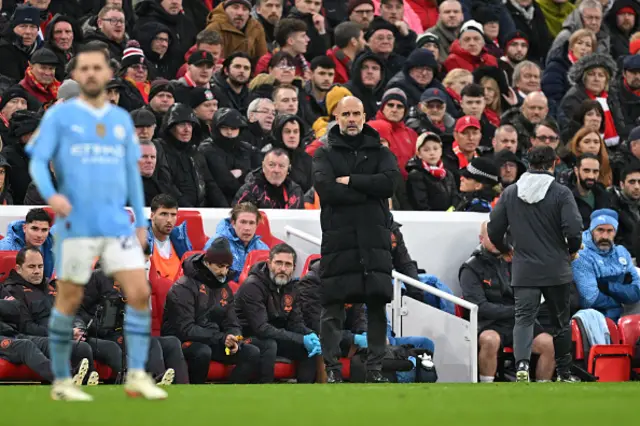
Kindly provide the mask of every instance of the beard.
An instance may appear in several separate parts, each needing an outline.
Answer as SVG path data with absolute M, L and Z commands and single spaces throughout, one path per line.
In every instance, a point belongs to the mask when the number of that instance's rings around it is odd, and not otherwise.
M 226 275 L 220 275 L 214 274 L 215 277 L 218 282 L 223 283 L 226 281 Z
M 229 75 L 228 78 L 230 83 L 235 86 L 242 86 L 247 84 L 248 79 L 245 79 L 245 81 L 241 81 Z
M 281 287 L 287 285 L 290 281 L 289 277 L 285 278 L 282 278 L 282 274 L 276 275 L 275 273 L 271 272 L 270 273 L 270 277 L 273 282 L 279 287 Z
M 584 189 L 591 190 L 595 186 L 596 182 L 596 180 L 594 179 L 584 179 L 580 178 L 580 184 Z
M 611 240 L 603 238 L 596 241 L 596 246 L 602 250 L 606 250 L 610 249 L 613 245 L 613 243 Z

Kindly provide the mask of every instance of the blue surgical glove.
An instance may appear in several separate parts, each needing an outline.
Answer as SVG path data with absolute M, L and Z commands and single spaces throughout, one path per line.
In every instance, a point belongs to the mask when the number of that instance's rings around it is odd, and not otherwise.
M 318 337 L 315 333 L 311 333 L 304 336 L 303 339 L 304 346 L 308 353 L 311 353 L 316 345 L 320 347 L 320 342 Z
M 308 357 L 310 358 L 314 356 L 322 354 L 322 351 L 320 342 L 318 341 L 314 346 L 310 352 L 309 351 Z
M 368 334 L 364 333 L 362 334 L 358 334 L 354 335 L 354 344 L 359 347 L 362 348 L 368 348 L 367 335 Z

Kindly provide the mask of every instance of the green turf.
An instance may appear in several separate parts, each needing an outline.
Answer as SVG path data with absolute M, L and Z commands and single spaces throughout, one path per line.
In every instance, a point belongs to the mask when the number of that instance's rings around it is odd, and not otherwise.
M 211 385 L 170 387 L 170 398 L 165 401 L 147 401 L 126 399 L 120 386 L 99 386 L 88 390 L 97 399 L 91 403 L 52 402 L 48 396 L 49 388 L 44 386 L 0 386 L 0 424 L 10 426 L 33 425 L 45 426 L 98 425 L 122 426 L 163 425 L 191 426 L 202 425 L 212 426 L 277 425 L 315 426 L 398 425 L 425 425 L 444 426 L 457 425 L 474 426 L 481 425 L 502 426 L 598 425 L 602 426 L 636 424 L 638 419 L 637 403 L 640 393 L 640 386 L 637 382 L 616 384 L 534 384 L 504 383 L 500 384 L 362 385 L 292 385 L 288 384 L 255 386 Z

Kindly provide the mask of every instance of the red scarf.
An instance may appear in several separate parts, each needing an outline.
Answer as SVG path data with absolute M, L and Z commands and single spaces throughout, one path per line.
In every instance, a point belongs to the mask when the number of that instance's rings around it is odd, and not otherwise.
M 637 90 L 632 89 L 628 84 L 627 85 L 626 78 L 623 78 L 624 86 L 626 90 L 632 93 L 636 96 L 640 97 L 640 89 L 635 89 Z
M 467 167 L 469 163 L 469 161 L 461 150 L 457 141 L 454 141 L 453 145 L 452 146 L 453 153 L 457 156 L 459 165 L 459 169 L 462 169 Z M 477 153 L 473 152 L 473 158 L 478 157 Z
M 490 123 L 497 128 L 498 127 L 500 126 L 500 118 L 497 112 L 488 107 L 485 107 L 484 113 Z
M 148 81 L 142 82 L 137 82 L 134 80 L 130 78 L 125 78 L 134 85 L 138 90 L 143 98 L 143 99 L 146 105 L 149 101 L 148 99 L 150 91 L 151 85 Z
M 578 60 L 578 58 L 576 58 L 572 51 L 569 51 L 568 56 L 568 58 L 571 64 L 575 64 Z
M 54 101 L 57 99 L 58 89 L 61 83 L 54 79 L 54 81 L 46 87 L 37 81 L 32 71 L 31 65 L 26 70 L 24 79 L 20 83 L 26 90 L 37 98 L 39 102 L 45 103 Z
M 446 90 L 449 95 L 454 101 L 455 103 L 460 104 L 461 100 L 461 96 L 451 88 L 446 88 Z
M 607 147 L 616 146 L 620 143 L 620 138 L 615 127 L 615 123 L 608 104 L 608 94 L 605 90 L 599 95 L 601 96 L 596 96 L 589 91 L 585 89 L 587 94 L 590 99 L 595 100 L 601 105 L 604 111 L 605 117 L 605 126 L 604 137 L 605 143 Z
M 447 174 L 446 170 L 444 167 L 442 160 L 441 160 L 434 166 L 430 165 L 424 161 L 422 161 L 423 168 L 429 173 L 436 178 L 436 179 L 441 180 L 445 178 Z

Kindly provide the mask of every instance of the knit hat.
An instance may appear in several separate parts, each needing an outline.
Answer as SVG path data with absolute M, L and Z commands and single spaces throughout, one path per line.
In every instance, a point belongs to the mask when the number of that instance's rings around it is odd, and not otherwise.
M 440 46 L 440 38 L 435 34 L 430 32 L 426 32 L 421 35 L 418 38 L 416 42 L 416 48 L 420 48 L 424 47 L 427 43 L 431 43 L 436 44 L 439 48 Z
M 158 79 L 152 82 L 148 98 L 149 102 L 157 95 L 162 92 L 167 92 L 175 97 L 175 94 L 173 86 L 168 80 L 162 79 Z
M 385 91 L 382 98 L 380 106 L 383 107 L 388 101 L 392 100 L 396 100 L 400 102 L 404 105 L 405 109 L 408 107 L 408 102 L 407 97 L 404 91 L 399 88 L 392 88 Z
M 369 26 L 368 30 L 365 35 L 366 42 L 370 39 L 374 33 L 380 30 L 386 30 L 390 31 L 395 35 L 398 31 L 396 27 L 392 24 L 382 19 L 374 19 Z
M 472 13 L 472 17 L 482 25 L 492 22 L 499 22 L 500 18 L 499 12 L 496 8 L 486 5 L 481 5 L 473 9 Z
M 225 9 L 230 6 L 234 4 L 239 4 L 244 6 L 249 10 L 253 9 L 252 8 L 251 2 L 247 0 L 225 0 L 223 4 L 223 8 Z
M 192 108 L 196 108 L 205 102 L 210 101 L 216 99 L 213 93 L 210 89 L 201 87 L 197 87 L 192 89 L 191 89 L 189 97 L 189 103 Z
M 29 61 L 31 65 L 37 64 L 46 65 L 52 65 L 54 66 L 59 64 L 59 60 L 57 56 L 50 49 L 44 48 L 40 48 L 33 53 Z
M 354 95 L 348 89 L 343 86 L 338 86 L 336 85 L 329 90 L 325 98 L 325 102 L 327 110 L 328 116 L 331 117 L 336 107 L 340 101 L 345 97 Z
M 505 36 L 502 43 L 503 43 L 505 51 L 507 50 L 510 44 L 514 41 L 518 40 L 522 40 L 526 42 L 528 46 L 530 43 L 528 36 L 524 33 L 520 31 L 513 31 Z
M 28 5 L 19 5 L 15 10 L 11 19 L 11 27 L 14 28 L 21 24 L 30 24 L 38 26 L 40 25 L 40 11 L 35 7 Z
M 423 92 L 420 98 L 420 103 L 427 103 L 431 101 L 439 101 L 446 104 L 446 97 L 445 93 L 441 89 L 435 88 L 429 88 Z
M 629 6 L 627 6 L 619 9 L 616 13 L 616 15 L 625 14 L 631 14 L 636 15 L 636 12 L 633 7 Z
M 518 157 L 512 152 L 508 150 L 504 149 L 494 154 L 494 159 L 497 166 L 500 167 L 507 163 L 514 163 L 517 167 L 517 172 L 518 170 L 517 176 L 519 177 L 526 172 L 526 167 L 524 163 L 518 159 Z
M 229 265 L 229 266 L 233 264 L 233 257 L 228 240 L 222 237 L 219 237 L 214 240 L 205 253 L 204 258 L 208 263 L 219 265 Z
M 34 132 L 38 128 L 41 118 L 41 116 L 35 112 L 30 111 L 26 110 L 21 110 L 14 113 L 10 121 L 10 135 L 19 138 L 24 135 Z
M 353 10 L 359 6 L 364 4 L 368 4 L 372 6 L 375 10 L 375 8 L 374 4 L 372 0 L 349 0 L 347 8 L 347 16 L 350 16 L 353 12 Z
M 122 59 L 120 63 L 120 69 L 124 70 L 134 65 L 139 64 L 147 65 L 145 56 L 143 51 L 137 42 L 133 43 L 130 41 L 127 45 L 128 47 L 124 50 Z
M 5 107 L 10 100 L 17 98 L 21 98 L 27 101 L 29 96 L 25 90 L 20 85 L 14 85 L 5 90 L 2 94 L 0 98 L 0 111 Z
M 589 228 L 589 231 L 592 232 L 599 226 L 607 224 L 613 226 L 617 233 L 619 217 L 617 212 L 611 209 L 604 209 L 600 209 L 593 211 L 590 217 L 591 220 Z
M 636 54 L 632 55 L 629 55 L 624 58 L 623 63 L 623 69 L 626 70 L 640 70 L 640 55 Z
M 480 130 L 481 129 L 481 125 L 479 121 L 476 117 L 470 116 L 463 116 L 457 120 L 454 131 L 458 133 L 462 133 L 468 128 L 472 127 L 476 128 Z
M 438 71 L 438 63 L 434 56 L 432 52 L 426 49 L 414 49 L 411 53 L 405 62 L 403 66 L 404 71 L 407 73 L 413 68 L 422 67 L 427 67 L 433 70 L 434 74 Z
M 152 112 L 145 108 L 141 108 L 131 111 L 130 115 L 133 121 L 135 127 L 149 127 L 157 124 L 155 116 Z
M 632 129 L 627 138 L 628 143 L 630 143 L 634 141 L 640 140 L 640 126 L 637 126 Z M 0 106 L 0 110 L 2 109 Z
M 460 31 L 458 38 L 460 38 L 465 31 L 472 31 L 470 30 L 476 31 L 482 35 L 483 37 L 484 35 L 483 25 L 478 22 L 474 20 L 469 20 L 464 23 L 461 28 Z
M 442 146 L 442 141 L 440 137 L 435 133 L 431 132 L 424 132 L 418 138 L 417 137 L 415 151 L 416 149 L 416 155 L 420 154 L 419 153 L 420 148 L 428 141 L 433 141 L 438 143 Z
M 197 66 L 203 64 L 208 64 L 213 67 L 214 63 L 214 59 L 212 54 L 203 50 L 196 50 L 189 56 L 188 63 L 190 65 L 195 65 Z
M 631 41 L 629 45 L 629 53 L 633 55 L 637 54 L 640 50 L 640 39 L 636 39 L 636 40 Z
M 470 179 L 472 179 L 480 183 L 493 186 L 500 182 L 500 173 L 498 167 L 492 159 L 485 157 L 477 157 L 472 159 L 466 168 L 462 170 L 461 176 Z
M 79 96 L 80 92 L 80 86 L 75 80 L 71 79 L 67 79 L 62 82 L 58 89 L 57 99 L 66 101 Z

